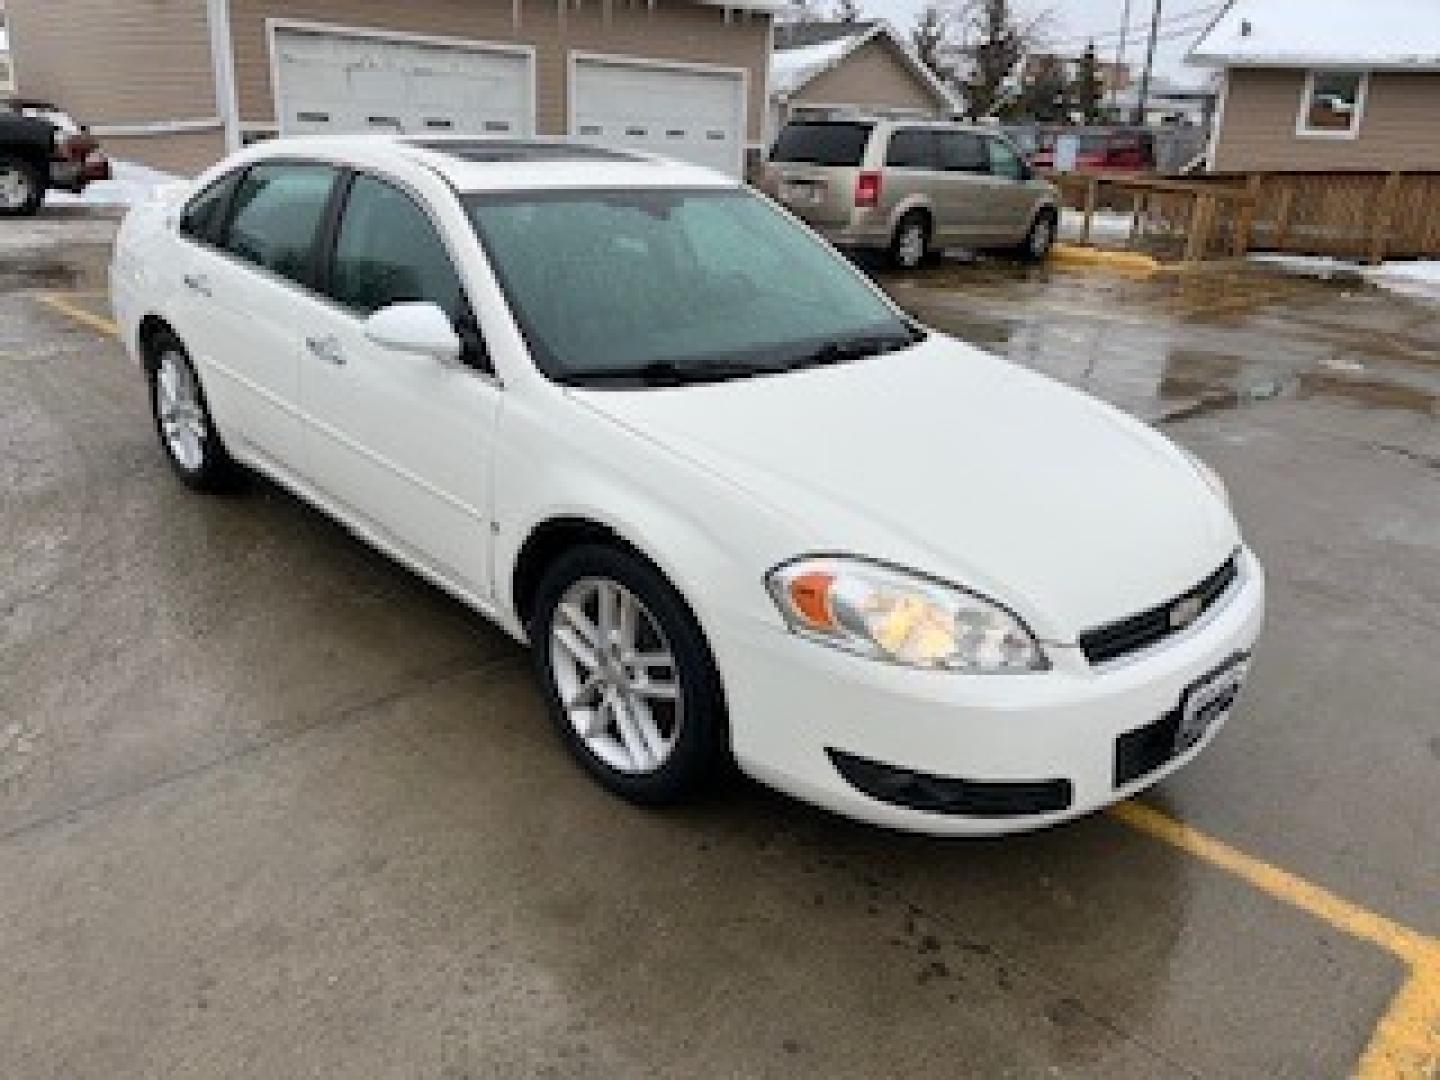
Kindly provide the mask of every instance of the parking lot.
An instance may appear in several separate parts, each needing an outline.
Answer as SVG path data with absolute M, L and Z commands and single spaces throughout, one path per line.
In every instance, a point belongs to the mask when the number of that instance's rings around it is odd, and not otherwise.
M 555 1077 L 1436 1077 L 1440 1066 L 1440 309 L 1357 285 L 1293 280 L 1257 268 L 1209 267 L 1146 278 L 951 260 L 884 282 L 899 302 L 928 323 L 1085 389 L 1159 425 L 1222 472 L 1271 581 L 1270 622 L 1240 711 L 1205 756 L 1135 804 L 1048 833 L 994 841 L 945 842 L 872 830 L 824 815 L 738 780 L 700 806 L 656 814 L 611 799 L 579 772 L 549 728 L 523 652 L 479 619 L 285 493 L 259 480 L 231 499 L 199 497 L 173 479 L 153 435 L 143 384 L 109 331 L 104 271 L 113 219 L 53 211 L 29 223 L 0 223 L 0 984 L 0 1077 L 35 1078 L 162 1076 Z

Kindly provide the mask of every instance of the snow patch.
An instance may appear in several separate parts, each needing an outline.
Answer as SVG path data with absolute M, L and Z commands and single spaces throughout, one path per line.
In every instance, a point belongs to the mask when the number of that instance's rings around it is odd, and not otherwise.
M 1329 257 L 1270 254 L 1250 255 L 1251 261 L 1273 266 L 1289 273 L 1329 280 L 1362 280 L 1394 293 L 1415 298 L 1440 302 L 1440 261 L 1394 261 L 1375 266 L 1368 266 Z
M 151 201 L 159 196 L 164 190 L 188 182 L 183 178 L 139 164 L 121 161 L 112 161 L 112 179 L 92 183 L 79 195 L 53 191 L 47 194 L 46 202 L 55 205 L 74 205 L 98 207 L 128 207 Z
M 1237 0 L 1191 50 L 1190 60 L 1197 63 L 1290 66 L 1320 66 L 1328 64 L 1367 64 L 1386 67 L 1440 67 L 1440 2 L 1426 0 Z
M 1091 226 L 1091 241 L 1108 241 L 1129 242 L 1133 218 L 1132 214 L 1098 209 L 1093 216 Z M 1082 233 L 1084 218 L 1083 212 L 1068 208 L 1063 210 L 1060 231 L 1062 237 L 1068 239 L 1078 239 Z

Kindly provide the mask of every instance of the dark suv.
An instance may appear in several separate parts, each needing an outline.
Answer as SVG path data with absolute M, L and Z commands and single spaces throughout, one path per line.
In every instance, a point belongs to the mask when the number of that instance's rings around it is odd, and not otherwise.
M 53 189 L 79 193 L 91 182 L 108 179 L 111 174 L 110 164 L 96 140 L 86 129 L 50 103 L 23 99 L 11 99 L 0 103 L 0 217 L 30 215 L 38 212 L 47 190 Z

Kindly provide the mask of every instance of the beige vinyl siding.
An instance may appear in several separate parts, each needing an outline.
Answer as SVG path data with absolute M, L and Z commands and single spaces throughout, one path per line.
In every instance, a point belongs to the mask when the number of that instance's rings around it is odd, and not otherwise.
M 1440 170 L 1440 73 L 1372 72 L 1367 103 L 1356 140 L 1298 138 L 1295 130 L 1308 74 L 1304 70 L 1231 68 L 1229 72 L 1229 87 L 1216 152 L 1216 171 L 1325 171 L 1329 170 L 1390 171 Z
M 947 106 L 922 79 L 916 76 L 891 42 L 881 37 L 868 42 L 835 67 L 819 75 L 790 98 L 791 104 L 842 105 L 870 106 L 897 109 L 915 109 L 942 114 Z
M 196 175 L 225 156 L 224 133 L 218 128 L 214 130 L 143 136 L 104 136 L 102 141 L 105 151 L 115 160 L 139 162 L 154 168 L 179 175 Z
M 230 0 L 241 123 L 264 124 L 275 123 L 266 18 L 273 17 L 356 28 L 369 28 L 484 42 L 528 44 L 536 48 L 536 133 L 556 137 L 568 134 L 567 65 L 570 50 L 740 68 L 749 71 L 748 140 L 759 141 L 762 132 L 768 47 L 768 18 L 757 14 L 732 13 L 728 22 L 722 8 L 670 0 L 655 0 L 654 9 L 620 0 L 590 0 L 563 12 L 556 0 L 521 0 L 519 28 L 514 25 L 512 0 L 416 0 L 402 5 L 388 0 Z
M 17 80 L 27 96 L 51 99 L 83 122 L 93 125 L 132 125 L 163 121 L 204 119 L 217 117 L 205 0 L 10 0 L 6 7 Z

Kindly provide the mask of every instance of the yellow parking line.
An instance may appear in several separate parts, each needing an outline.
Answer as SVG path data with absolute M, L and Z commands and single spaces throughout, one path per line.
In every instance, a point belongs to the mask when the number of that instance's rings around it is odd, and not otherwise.
M 1273 865 L 1261 861 L 1141 803 L 1132 801 L 1110 807 L 1109 816 L 1238 878 L 1275 899 L 1315 917 L 1343 933 L 1376 945 L 1406 963 L 1410 974 L 1378 1024 L 1355 1072 L 1359 1080 L 1432 1080 L 1440 1075 L 1440 942 L 1365 909 Z
M 1440 1077 L 1440 942 L 1367 910 L 1275 866 L 1259 860 L 1137 801 L 1111 806 L 1109 816 L 1240 879 L 1268 896 L 1317 918 L 1345 934 L 1369 942 L 1394 955 L 1409 967 L 1409 975 L 1377 1026 L 1355 1072 L 1358 1080 L 1435 1080 Z M 116 323 L 81 308 L 65 296 L 48 293 L 38 299 L 77 322 L 111 337 L 120 336 Z
M 113 321 L 93 313 L 72 302 L 71 298 L 64 295 L 53 293 L 39 294 L 38 300 L 64 314 L 73 320 L 91 329 L 112 337 L 119 337 L 119 328 Z

